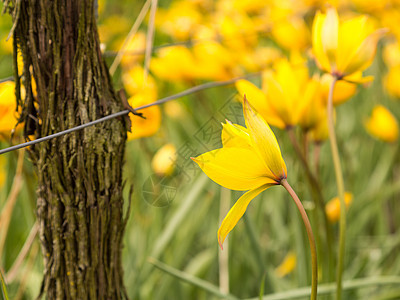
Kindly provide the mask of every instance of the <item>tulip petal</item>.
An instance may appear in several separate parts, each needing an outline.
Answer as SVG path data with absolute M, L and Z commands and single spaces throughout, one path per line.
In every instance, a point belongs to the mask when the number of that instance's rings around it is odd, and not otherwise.
M 374 80 L 374 76 L 368 76 L 362 77 L 362 72 L 360 71 L 351 74 L 347 76 L 343 77 L 341 81 L 349 83 L 358 84 L 366 84 L 371 82 Z
M 326 13 L 326 17 L 323 23 L 321 31 L 322 47 L 327 56 L 331 66 L 336 64 L 336 52 L 338 45 L 339 22 L 339 18 L 336 9 L 332 8 L 329 8 Z
M 265 167 L 263 162 L 259 155 L 253 150 L 242 148 L 228 147 L 218 149 L 202 154 L 196 158 L 192 158 L 200 167 L 207 176 L 218 184 L 229 189 L 236 190 L 249 190 L 267 183 L 277 183 L 271 177 L 271 172 Z
M 351 57 L 353 57 L 355 53 L 361 44 L 368 35 L 373 32 L 372 24 L 368 21 L 368 17 L 364 15 L 358 17 L 352 18 L 341 23 L 339 29 L 339 41 L 337 53 L 337 72 L 343 72 L 346 68 L 350 62 Z
M 259 152 L 264 161 L 265 167 L 269 169 L 274 176 L 270 178 L 278 181 L 287 177 L 287 171 L 285 163 L 282 157 L 278 143 L 274 134 L 265 120 L 260 115 L 257 111 L 253 110 L 245 97 L 243 106 L 246 125 L 254 146 Z
M 228 120 L 226 124 L 222 124 L 223 126 L 221 137 L 223 147 L 233 147 L 246 148 L 251 149 L 251 140 L 247 130 L 245 127 L 235 124 L 230 123 Z
M 325 22 L 326 16 L 319 11 L 318 11 L 315 16 L 312 28 L 312 43 L 313 53 L 315 57 L 317 63 L 321 69 L 325 71 L 330 73 L 331 72 L 331 68 L 327 55 L 325 54 L 323 45 L 322 40 L 322 30 Z
M 245 212 L 251 200 L 255 198 L 259 194 L 263 191 L 273 185 L 271 184 L 265 184 L 247 192 L 240 197 L 229 211 L 222 223 L 218 231 L 218 241 L 222 250 L 222 245 L 226 237 L 229 233 L 236 225 Z
M 349 63 L 345 67 L 343 71 L 344 74 L 351 74 L 357 71 L 362 71 L 369 67 L 373 61 L 376 52 L 377 44 L 379 40 L 387 31 L 386 29 L 379 29 L 371 34 L 359 45 L 358 49 L 354 52 L 352 56 L 349 56 Z
M 268 101 L 266 96 L 264 92 L 252 83 L 246 80 L 238 80 L 235 84 L 238 91 L 240 95 L 240 99 L 243 100 L 244 94 L 251 104 L 270 124 L 279 128 L 284 128 L 285 126 L 284 122 L 276 115 L 275 110 Z

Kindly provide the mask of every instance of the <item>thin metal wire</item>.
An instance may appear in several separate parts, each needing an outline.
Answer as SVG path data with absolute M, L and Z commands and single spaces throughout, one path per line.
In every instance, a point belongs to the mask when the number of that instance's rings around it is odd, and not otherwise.
M 117 117 L 129 114 L 130 110 L 122 110 L 124 111 L 117 112 L 101 118 L 78 126 L 56 133 L 40 138 L 27 142 L 19 144 L 0 150 L 0 155 L 8 152 L 20 149 L 26 147 L 34 145 L 38 143 L 62 136 L 66 134 L 86 128 L 100 123 Z M 252 73 L 244 76 L 234 78 L 230 80 L 215 82 L 211 82 L 196 86 L 188 89 L 184 91 L 161 99 L 149 104 L 143 105 L 133 109 L 137 111 L 144 109 L 152 106 L 159 105 L 172 100 L 206 89 L 232 84 L 238 80 L 253 77 L 260 75 L 260 71 L 256 73 Z
M 3 83 L 9 81 L 14 81 L 14 77 L 12 76 L 10 77 L 0 79 L 0 83 Z

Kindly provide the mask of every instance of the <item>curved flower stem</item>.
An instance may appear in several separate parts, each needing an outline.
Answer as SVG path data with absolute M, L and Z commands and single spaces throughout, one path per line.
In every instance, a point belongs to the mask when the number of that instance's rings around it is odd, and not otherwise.
M 318 275 L 317 253 L 315 241 L 310 222 L 308 218 L 304 208 L 300 200 L 294 191 L 289 184 L 286 179 L 281 179 L 280 184 L 286 189 L 293 199 L 300 213 L 303 220 L 304 225 L 305 225 L 310 245 L 312 265 L 312 278 L 311 291 L 311 295 L 310 300 L 316 300 L 317 295 Z
M 333 115 L 333 92 L 335 84 L 338 79 L 335 75 L 333 78 L 329 91 L 327 112 L 328 118 L 328 122 L 329 136 L 335 172 L 337 185 L 338 196 L 340 200 L 340 219 L 339 242 L 338 259 L 336 280 L 337 288 L 336 299 L 339 300 L 341 299 L 342 289 L 342 275 L 344 262 L 345 250 L 346 221 L 346 207 L 344 197 L 344 183 L 337 143 L 336 138 Z

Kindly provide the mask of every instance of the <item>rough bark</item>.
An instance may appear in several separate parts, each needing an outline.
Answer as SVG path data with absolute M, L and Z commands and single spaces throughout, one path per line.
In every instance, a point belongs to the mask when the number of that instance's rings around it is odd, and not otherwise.
M 32 147 L 30 153 L 38 178 L 37 201 L 37 215 L 40 225 L 40 239 L 44 261 L 44 275 L 41 295 L 45 294 L 48 299 L 120 299 L 126 296 L 122 278 L 121 257 L 122 237 L 126 221 L 123 215 L 123 191 L 122 170 L 126 136 L 125 120 L 115 119 Z M 38 138 L 97 119 L 103 116 L 122 110 L 122 103 L 114 91 L 106 65 L 101 55 L 95 17 L 94 0 L 4 0 L 5 8 L 13 16 L 14 62 L 17 100 L 26 139 Z M 23 59 L 23 69 L 17 62 L 17 50 Z M 26 93 L 20 92 L 23 84 Z

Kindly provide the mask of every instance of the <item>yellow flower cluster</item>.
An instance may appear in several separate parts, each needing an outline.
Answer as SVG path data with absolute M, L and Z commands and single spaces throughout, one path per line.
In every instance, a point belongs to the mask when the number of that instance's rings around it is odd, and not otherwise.
M 246 93 L 250 102 L 271 125 L 281 128 L 299 125 L 316 141 L 323 141 L 327 136 L 325 108 L 330 84 L 334 77 L 342 79 L 336 83 L 333 95 L 334 106 L 349 100 L 357 91 L 357 83 L 366 83 L 372 81 L 372 76 L 363 77 L 362 73 L 373 61 L 379 39 L 388 31 L 395 40 L 400 36 L 395 20 L 399 10 L 397 1 L 333 1 L 306 0 L 298 1 L 286 0 L 280 1 L 240 0 L 194 0 L 190 1 L 176 0 L 167 7 L 158 7 L 155 21 L 156 32 L 169 46 L 156 49 L 150 62 L 150 71 L 156 79 L 173 83 L 193 84 L 198 80 L 226 80 L 249 72 L 262 71 L 262 83 L 260 89 L 250 82 L 240 81 L 236 86 L 241 97 Z M 132 106 L 153 102 L 157 96 L 157 88 L 151 75 L 140 78 L 138 69 L 143 60 L 146 43 L 146 32 L 139 30 L 127 43 L 121 63 L 124 87 L 132 98 L 130 102 Z M 114 26 L 117 17 L 113 15 L 100 23 L 100 35 L 102 42 L 107 43 L 107 49 L 114 50 L 128 30 L 130 21 L 119 16 L 118 26 Z M 398 81 L 400 77 L 400 49 L 397 42 L 385 47 L 385 56 L 391 61 L 388 74 L 385 78 L 385 84 L 389 93 L 396 97 L 400 97 Z M 132 121 L 147 129 L 129 135 L 130 138 L 149 136 L 157 132 L 156 126 L 145 125 L 150 123 L 161 124 L 161 112 L 154 108 L 143 111 L 148 120 Z M 325 74 L 316 73 L 309 63 L 311 58 Z M 138 80 L 145 88 L 132 91 L 130 84 L 139 85 L 132 80 Z M 315 16 L 313 22 L 308 21 L 311 14 Z

